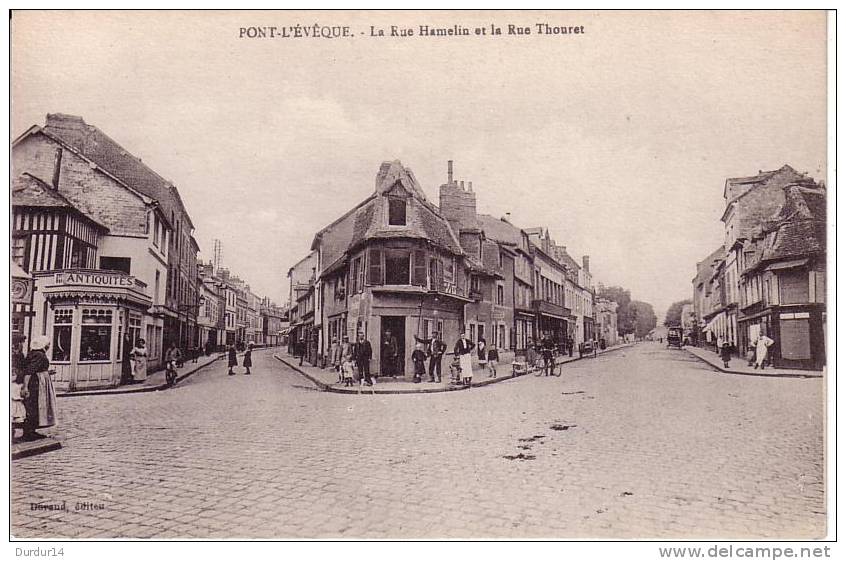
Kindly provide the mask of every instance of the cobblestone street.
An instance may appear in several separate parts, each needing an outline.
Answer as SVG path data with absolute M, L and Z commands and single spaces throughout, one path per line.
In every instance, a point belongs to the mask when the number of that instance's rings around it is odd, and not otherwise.
M 15 537 L 262 538 L 423 538 L 518 537 L 811 538 L 825 535 L 823 472 L 823 380 L 749 377 L 714 372 L 686 352 L 645 342 L 633 348 L 569 364 L 560 378 L 527 377 L 468 391 L 425 395 L 339 395 L 320 392 L 266 351 L 255 352 L 253 376 L 227 377 L 225 362 L 218 361 L 169 391 L 144 394 L 64 398 L 59 401 L 61 450 L 12 463 L 12 533 Z M 34 510 L 30 504 L 66 504 L 67 510 Z M 76 502 L 93 504 L 94 509 L 75 511 Z

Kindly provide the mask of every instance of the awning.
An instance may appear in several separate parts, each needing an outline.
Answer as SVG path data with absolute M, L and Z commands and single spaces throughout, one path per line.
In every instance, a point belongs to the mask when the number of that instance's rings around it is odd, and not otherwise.
M 765 271 L 781 270 L 794 268 L 803 266 L 807 264 L 809 260 L 806 258 L 802 259 L 797 259 L 788 261 L 784 261 L 768 265 L 764 270 Z

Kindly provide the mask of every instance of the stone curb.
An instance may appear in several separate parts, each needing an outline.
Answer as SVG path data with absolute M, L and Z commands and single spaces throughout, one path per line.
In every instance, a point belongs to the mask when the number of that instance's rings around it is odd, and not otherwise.
M 703 362 L 715 370 L 723 373 L 746 376 L 778 378 L 797 378 L 806 379 L 823 378 L 823 374 L 811 374 L 807 375 L 799 374 L 788 374 L 766 373 L 766 371 L 756 372 L 750 372 L 728 369 L 724 368 L 693 352 L 687 349 L 684 349 L 688 354 Z
M 47 437 L 36 441 L 17 443 L 13 443 L 11 447 L 11 459 L 15 460 L 57 450 L 62 448 L 61 443 L 56 439 L 52 437 Z
M 275 358 L 300 374 L 317 386 L 320 390 L 332 393 L 356 395 L 395 394 L 427 394 L 469 390 L 474 387 L 482 387 L 497 383 L 516 379 L 527 376 L 532 372 L 523 373 L 515 375 L 507 375 L 471 383 L 471 386 L 450 386 L 434 388 L 409 389 L 395 390 L 378 388 L 374 390 L 372 386 L 367 389 L 339 388 L 321 381 L 301 369 L 296 365 L 274 353 Z M 602 351 L 598 356 L 621 349 L 633 346 L 633 344 L 624 344 Z M 576 357 L 563 363 L 567 364 L 592 357 L 586 356 L 584 357 Z
M 191 376 L 197 372 L 223 358 L 226 355 L 221 355 L 208 362 L 178 376 L 172 387 L 165 382 L 157 385 L 143 386 L 129 386 L 124 389 L 120 388 L 96 390 L 85 390 L 70 392 L 57 393 L 57 398 L 90 396 L 111 395 L 138 393 L 145 393 L 165 390 L 174 387 L 183 380 Z

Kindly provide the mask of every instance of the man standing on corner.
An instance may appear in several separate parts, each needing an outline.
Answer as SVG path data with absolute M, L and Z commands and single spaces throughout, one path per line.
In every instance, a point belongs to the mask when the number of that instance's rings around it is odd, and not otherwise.
M 370 361 L 372 357 L 372 348 L 370 342 L 366 340 L 364 333 L 359 333 L 358 340 L 354 350 L 354 357 L 356 365 L 358 369 L 360 378 L 369 386 L 373 385 L 370 372 Z

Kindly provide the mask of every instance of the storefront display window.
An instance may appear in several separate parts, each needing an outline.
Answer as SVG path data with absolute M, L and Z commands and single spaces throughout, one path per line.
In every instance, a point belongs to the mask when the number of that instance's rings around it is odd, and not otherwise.
M 57 309 L 54 313 L 54 319 L 52 349 L 52 361 L 59 362 L 65 362 L 70 361 L 70 356 L 72 335 L 73 309 Z
M 80 356 L 80 361 L 101 361 L 110 360 L 110 351 L 112 324 L 112 311 L 107 309 L 86 308 L 82 310 Z

